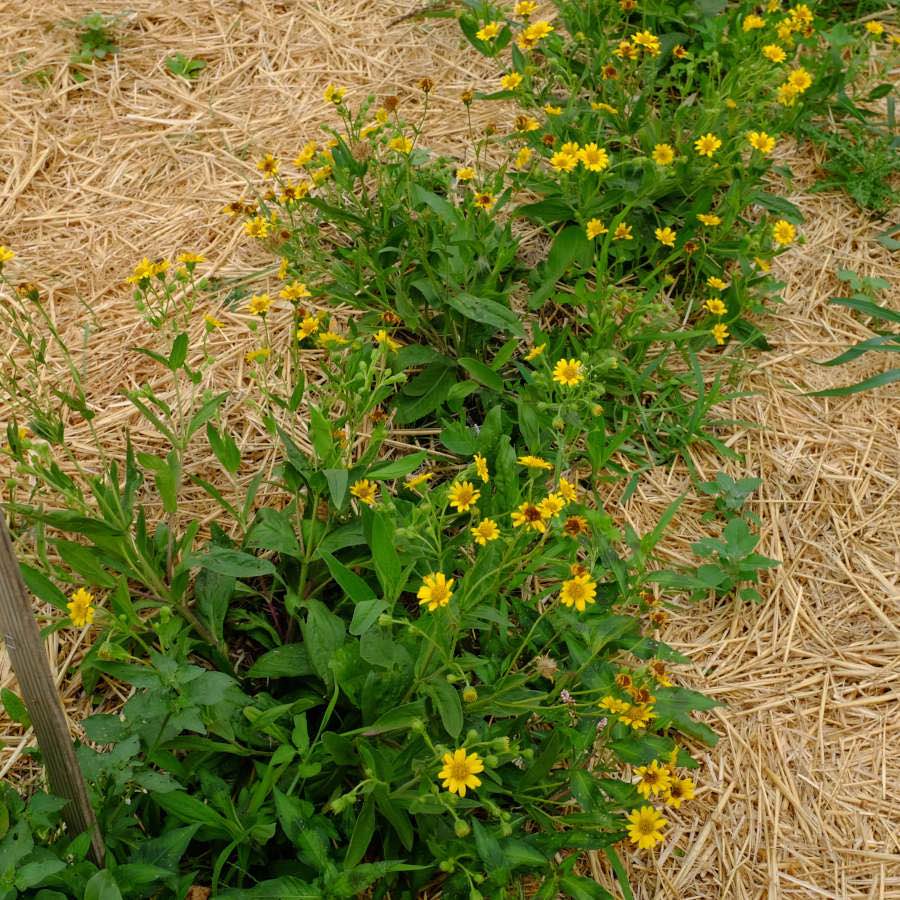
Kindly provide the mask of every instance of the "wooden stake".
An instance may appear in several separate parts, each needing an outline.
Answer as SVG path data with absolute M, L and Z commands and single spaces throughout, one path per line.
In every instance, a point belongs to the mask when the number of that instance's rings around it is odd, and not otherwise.
M 87 830 L 91 835 L 93 858 L 98 865 L 103 865 L 104 847 L 80 768 L 75 755 L 66 718 L 32 607 L 14 552 L 4 516 L 0 509 L 0 630 L 38 741 L 52 793 L 69 801 L 62 812 L 71 838 Z

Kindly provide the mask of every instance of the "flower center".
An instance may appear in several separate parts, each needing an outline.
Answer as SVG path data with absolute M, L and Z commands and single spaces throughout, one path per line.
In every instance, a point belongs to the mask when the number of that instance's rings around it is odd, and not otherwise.
M 450 766 L 450 774 L 452 779 L 459 781 L 465 781 L 469 776 L 469 770 L 467 762 L 464 761 L 460 762 L 453 762 Z
M 655 830 L 655 822 L 647 818 L 642 818 L 638 824 L 638 829 L 641 834 L 648 836 L 653 834 Z
M 431 601 L 438 604 L 443 604 L 447 599 L 448 591 L 445 584 L 436 584 L 432 587 L 431 594 Z
M 539 510 L 534 506 L 528 506 L 524 511 L 524 516 L 527 521 L 532 522 L 541 519 L 541 515 Z

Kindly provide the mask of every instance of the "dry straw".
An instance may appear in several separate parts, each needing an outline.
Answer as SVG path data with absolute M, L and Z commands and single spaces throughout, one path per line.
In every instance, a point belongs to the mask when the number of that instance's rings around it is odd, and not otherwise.
M 880 370 L 885 360 L 867 357 L 838 371 L 814 365 L 868 334 L 847 311 L 826 304 L 835 291 L 838 266 L 890 278 L 896 270 L 887 251 L 872 240 L 878 228 L 841 195 L 808 193 L 817 161 L 802 147 L 784 157 L 799 176 L 789 195 L 806 213 L 803 244 L 778 261 L 785 297 L 765 326 L 773 345 L 742 385 L 754 394 L 733 403 L 732 415 L 752 424 L 733 430 L 727 441 L 744 459 L 729 463 L 701 448 L 692 461 L 708 477 L 720 468 L 765 479 L 753 507 L 762 519 L 762 552 L 784 561 L 768 578 L 759 607 L 727 602 L 683 605 L 660 636 L 696 660 L 680 679 L 723 702 L 709 720 L 723 738 L 715 751 L 695 748 L 701 761 L 698 798 L 672 817 L 671 837 L 656 854 L 630 855 L 628 864 L 638 898 L 900 898 L 897 785 L 900 773 L 900 446 L 896 388 L 844 399 L 805 398 L 803 391 L 846 383 Z M 422 101 L 414 83 L 425 75 L 435 80 L 428 143 L 463 160 L 469 143 L 460 91 L 485 86 L 495 69 L 463 46 L 452 23 L 400 20 L 417 4 L 356 2 L 159 2 L 134 3 L 117 28 L 122 52 L 75 87 L 66 71 L 74 34 L 60 23 L 96 10 L 121 13 L 112 3 L 6 4 L 16 15 L 0 15 L 0 59 L 7 60 L 0 92 L 0 179 L 0 241 L 16 248 L 21 279 L 39 281 L 53 319 L 77 347 L 90 332 L 84 366 L 103 441 L 114 454 L 124 447 L 124 428 L 137 422 L 120 392 L 157 374 L 125 349 L 148 340 L 123 280 L 139 257 L 201 251 L 219 276 L 243 275 L 268 263 L 219 212 L 223 203 L 247 190 L 256 156 L 267 150 L 287 157 L 316 132 L 325 110 L 321 92 L 330 81 L 350 86 L 352 96 L 397 94 L 410 109 Z M 235 392 L 230 410 L 245 455 L 256 467 L 273 465 L 270 442 L 248 403 L 253 396 L 242 359 L 249 341 L 242 314 L 210 309 L 228 325 L 213 336 L 212 386 Z M 638 529 L 650 529 L 665 506 L 690 486 L 683 464 L 651 473 L 624 509 L 611 494 L 608 502 Z M 66 706 L 75 722 L 92 707 L 69 670 L 85 651 L 89 636 L 67 629 L 46 642 Z M 0 774 L 24 788 L 41 775 L 26 753 L 32 736 L 0 720 Z M 699 521 L 706 504 L 691 491 L 666 546 L 674 564 L 691 560 L 690 544 L 710 529 Z M 177 51 L 208 63 L 193 87 L 166 72 L 164 59 Z M 68 421 L 68 442 L 88 470 L 101 466 L 83 422 Z M 104 682 L 96 699 L 112 710 L 126 698 L 121 686 Z M 615 892 L 613 878 L 601 859 L 587 859 L 584 867 Z M 216 512 L 199 492 L 186 510 L 207 522 Z M 475 104 L 477 128 L 502 115 L 496 106 Z M 0 684 L 14 685 L 5 656 L 0 656 Z M 49 86 L 31 76 L 48 73 Z M 900 305 L 896 288 L 887 302 Z

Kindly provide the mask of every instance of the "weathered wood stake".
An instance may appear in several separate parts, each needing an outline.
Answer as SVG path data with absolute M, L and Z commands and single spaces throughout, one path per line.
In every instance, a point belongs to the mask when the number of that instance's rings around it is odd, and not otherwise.
M 87 830 L 91 834 L 93 858 L 99 866 L 103 863 L 104 847 L 80 768 L 75 755 L 64 710 L 60 699 L 28 593 L 22 577 L 2 510 L 0 510 L 0 635 L 3 639 L 39 744 L 52 793 L 70 801 L 62 812 L 71 838 Z

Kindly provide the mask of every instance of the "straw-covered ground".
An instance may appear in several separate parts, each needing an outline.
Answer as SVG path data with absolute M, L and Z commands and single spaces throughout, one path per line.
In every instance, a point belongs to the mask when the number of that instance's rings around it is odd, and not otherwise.
M 766 583 L 761 605 L 706 603 L 682 608 L 662 636 L 696 661 L 682 678 L 724 704 L 710 721 L 723 737 L 717 748 L 703 752 L 697 800 L 686 806 L 658 854 L 633 855 L 629 866 L 640 898 L 900 898 L 900 805 L 898 799 L 900 720 L 900 437 L 896 388 L 834 401 L 807 397 L 802 392 L 856 380 L 884 366 L 877 358 L 834 370 L 816 366 L 868 332 L 827 299 L 837 293 L 836 268 L 892 277 L 891 255 L 872 238 L 880 229 L 841 195 L 807 193 L 817 168 L 808 147 L 784 155 L 797 176 L 786 194 L 806 212 L 805 243 L 778 261 L 785 297 L 764 326 L 773 346 L 741 384 L 751 395 L 733 403 L 733 417 L 745 420 L 727 438 L 743 458 L 726 466 L 733 475 L 760 475 L 764 480 L 755 502 L 763 533 L 762 552 L 783 561 Z M 122 13 L 115 2 L 54 3 L 0 3 L 0 159 L 0 241 L 17 249 L 16 275 L 39 284 L 54 321 L 83 352 L 90 398 L 100 413 L 95 424 L 108 447 L 122 446 L 131 414 L 120 392 L 154 373 L 122 349 L 142 343 L 142 324 L 124 280 L 138 259 L 191 250 L 204 254 L 216 275 L 243 274 L 264 262 L 220 211 L 223 203 L 246 190 L 261 152 L 290 155 L 315 133 L 324 111 L 322 90 L 329 81 L 349 86 L 353 96 L 397 94 L 410 108 L 421 101 L 414 82 L 427 75 L 437 83 L 427 130 L 429 145 L 459 157 L 465 155 L 467 123 L 458 95 L 494 72 L 462 45 L 453 23 L 399 19 L 419 4 L 368 0 L 137 2 L 118 21 L 120 53 L 76 87 L 66 71 L 75 33 L 64 23 L 94 10 Z M 244 420 L 244 454 L 271 464 L 265 433 L 241 399 L 250 389 L 242 368 L 248 338 L 242 315 L 213 310 L 228 325 L 213 336 L 216 385 L 232 389 Z M 689 485 L 682 465 L 651 474 L 620 514 L 640 529 L 652 527 L 662 509 Z M 85 636 L 70 630 L 53 634 L 47 643 L 74 724 L 90 705 L 69 670 L 85 648 Z M 25 784 L 39 773 L 25 753 L 32 736 L 0 720 L 0 774 Z M 701 502 L 692 493 L 666 542 L 675 559 L 689 560 L 691 542 L 706 533 Z M 208 63 L 193 86 L 167 73 L 163 60 L 178 51 Z M 70 418 L 67 442 L 88 470 L 99 465 L 84 422 Z M 709 477 L 724 465 L 720 458 L 702 449 L 694 462 Z M 477 128 L 499 114 L 496 106 L 475 106 Z M 597 878 L 612 889 L 614 881 L 600 860 L 589 860 Z M 0 655 L 0 684 L 15 684 L 7 660 Z M 214 514 L 198 494 L 193 512 L 202 518 Z M 896 285 L 889 303 L 900 305 Z

